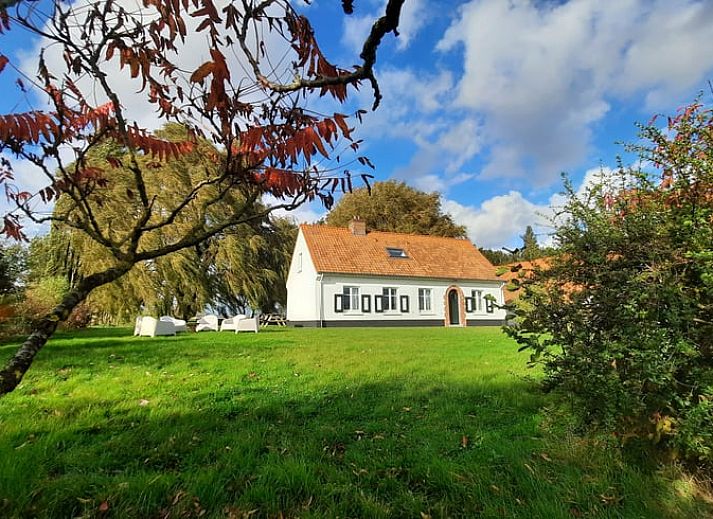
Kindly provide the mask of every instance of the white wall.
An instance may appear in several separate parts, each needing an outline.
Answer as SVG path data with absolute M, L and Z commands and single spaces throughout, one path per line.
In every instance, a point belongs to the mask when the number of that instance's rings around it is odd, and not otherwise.
M 499 305 L 503 303 L 502 283 L 497 281 L 488 282 L 462 281 L 413 278 L 396 278 L 353 276 L 338 274 L 323 274 L 322 287 L 324 303 L 324 320 L 356 321 L 363 320 L 394 320 L 398 319 L 423 320 L 445 320 L 445 290 L 452 285 L 460 287 L 465 297 L 471 297 L 471 290 L 481 290 L 484 295 L 491 294 Z M 359 294 L 371 294 L 371 312 L 367 313 L 360 310 L 346 310 L 340 313 L 334 311 L 334 295 L 343 293 L 344 285 L 359 287 Z M 374 311 L 373 295 L 381 295 L 384 287 L 397 287 L 397 306 L 401 295 L 409 295 L 409 312 L 389 311 L 378 313 Z M 466 314 L 466 320 L 505 320 L 505 311 L 495 308 L 493 313 L 486 313 L 485 301 L 482 301 L 482 311 Z M 428 312 L 419 311 L 418 288 L 430 288 L 432 292 L 432 310 Z
M 319 298 L 317 274 L 302 232 L 300 229 L 295 245 L 287 281 L 287 308 L 286 312 L 288 321 L 314 321 L 320 319 L 319 310 Z

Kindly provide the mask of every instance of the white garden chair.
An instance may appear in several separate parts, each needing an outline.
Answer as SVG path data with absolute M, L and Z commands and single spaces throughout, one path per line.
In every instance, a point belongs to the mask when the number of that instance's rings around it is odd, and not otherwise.
M 141 331 L 142 316 L 137 316 L 135 321 L 134 336 L 139 336 Z
M 196 325 L 196 332 L 205 331 L 219 331 L 218 317 L 214 315 L 206 315 L 206 316 L 199 318 Z
M 259 318 L 260 317 L 256 316 L 252 318 L 243 318 L 238 321 L 235 329 L 235 333 L 239 333 L 241 331 L 252 331 L 258 334 L 259 328 Z
M 246 315 L 240 314 L 230 318 L 224 319 L 220 326 L 220 331 L 237 331 L 237 323 L 242 320 L 246 319 Z
M 152 317 L 141 317 L 139 335 L 142 336 L 151 336 L 149 337 L 172 335 L 176 335 L 176 328 L 172 322 L 160 320 Z
M 178 319 L 171 316 L 161 316 L 160 321 L 172 323 L 174 325 L 176 332 L 187 332 L 187 324 L 185 320 Z

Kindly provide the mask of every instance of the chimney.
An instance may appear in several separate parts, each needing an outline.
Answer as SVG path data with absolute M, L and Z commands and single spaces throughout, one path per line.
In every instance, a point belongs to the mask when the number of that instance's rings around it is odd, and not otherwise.
M 366 236 L 366 223 L 359 218 L 355 216 L 350 222 L 348 227 L 351 233 L 356 236 Z

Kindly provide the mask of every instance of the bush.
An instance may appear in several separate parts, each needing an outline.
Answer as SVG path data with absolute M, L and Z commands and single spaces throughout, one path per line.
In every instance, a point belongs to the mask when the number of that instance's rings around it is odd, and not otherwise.
M 577 398 L 582 421 L 591 427 L 647 439 L 660 446 L 679 450 L 683 455 L 698 462 L 710 463 L 713 446 L 711 394 L 713 377 L 713 112 L 695 103 L 670 120 L 665 132 L 651 126 L 642 128 L 642 135 L 650 144 L 636 148 L 644 162 L 654 164 L 661 170 L 657 175 L 621 167 L 617 173 L 598 182 L 581 196 L 566 182 L 566 203 L 555 224 L 560 253 L 551 260 L 549 267 L 522 278 L 525 305 L 512 308 L 516 316 L 506 331 L 532 353 L 532 361 L 544 363 L 547 387 L 564 389 Z

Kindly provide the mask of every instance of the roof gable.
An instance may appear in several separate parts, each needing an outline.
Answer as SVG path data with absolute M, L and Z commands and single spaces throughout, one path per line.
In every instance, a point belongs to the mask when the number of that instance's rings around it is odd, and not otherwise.
M 304 237 L 317 272 L 384 276 L 395 277 L 415 277 L 499 281 L 493 266 L 469 240 L 461 239 L 373 231 L 361 236 L 352 234 L 348 229 L 323 225 L 312 225 L 302 224 L 300 229 Z M 404 251 L 405 256 L 392 256 L 387 249 L 400 249 Z

